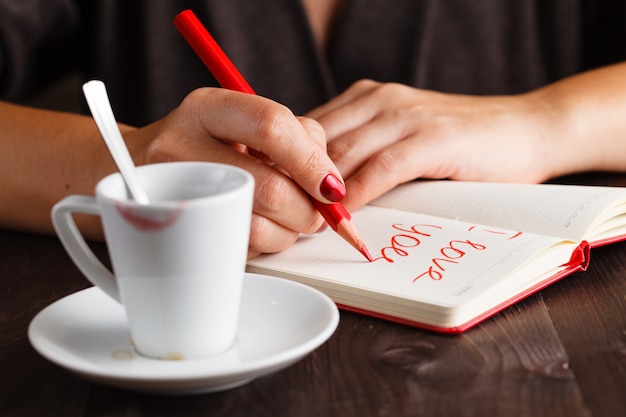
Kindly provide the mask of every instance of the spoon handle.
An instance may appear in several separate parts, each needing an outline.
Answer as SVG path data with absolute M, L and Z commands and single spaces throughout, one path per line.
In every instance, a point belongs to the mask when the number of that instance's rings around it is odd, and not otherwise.
M 123 177 L 130 192 L 131 197 L 140 204 L 148 204 L 149 202 L 147 195 L 139 184 L 134 172 L 134 164 L 126 146 L 114 116 L 107 93 L 105 85 L 102 81 L 93 80 L 83 84 L 83 91 L 90 110 L 104 140 L 117 166 Z

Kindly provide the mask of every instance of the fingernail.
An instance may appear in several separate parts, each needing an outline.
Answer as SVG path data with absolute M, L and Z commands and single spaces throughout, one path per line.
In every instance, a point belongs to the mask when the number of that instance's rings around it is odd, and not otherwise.
M 339 202 L 345 197 L 346 191 L 345 185 L 333 174 L 328 174 L 321 183 L 320 187 L 320 191 L 323 196 L 332 202 Z

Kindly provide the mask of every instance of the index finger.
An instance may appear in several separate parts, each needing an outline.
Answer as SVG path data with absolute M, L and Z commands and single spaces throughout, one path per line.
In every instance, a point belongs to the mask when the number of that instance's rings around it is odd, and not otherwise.
M 203 88 L 190 93 L 179 107 L 186 116 L 187 129 L 204 129 L 204 133 L 228 143 L 241 143 L 256 151 L 266 155 L 277 164 L 312 197 L 324 203 L 339 202 L 345 194 L 345 185 L 338 169 L 326 153 L 326 139 L 323 128 L 312 119 L 296 117 L 287 107 L 268 99 L 258 96 L 221 89 Z

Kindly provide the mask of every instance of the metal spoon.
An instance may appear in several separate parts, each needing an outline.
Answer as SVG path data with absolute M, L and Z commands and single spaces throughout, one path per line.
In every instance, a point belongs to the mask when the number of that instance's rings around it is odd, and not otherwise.
M 101 81 L 93 80 L 83 84 L 83 91 L 87 102 L 94 119 L 103 138 L 123 178 L 130 193 L 131 198 L 140 204 L 149 204 L 149 200 L 143 188 L 140 186 L 135 173 L 135 166 L 129 153 L 121 134 L 113 113 L 104 83 Z

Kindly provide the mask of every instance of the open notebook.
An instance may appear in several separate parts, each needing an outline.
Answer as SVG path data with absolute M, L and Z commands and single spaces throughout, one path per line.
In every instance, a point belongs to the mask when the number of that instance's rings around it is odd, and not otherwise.
M 441 332 L 459 333 L 559 279 L 576 271 L 585 269 L 589 260 L 589 248 L 626 239 L 626 188 L 540 184 L 507 184 L 448 181 L 417 181 L 400 186 L 351 215 L 375 261 L 370 263 L 331 230 L 311 236 L 301 236 L 293 246 L 280 253 L 262 256 L 249 261 L 248 270 L 302 282 L 325 292 L 342 308 Z

